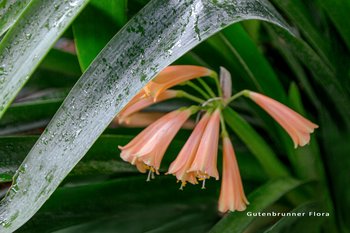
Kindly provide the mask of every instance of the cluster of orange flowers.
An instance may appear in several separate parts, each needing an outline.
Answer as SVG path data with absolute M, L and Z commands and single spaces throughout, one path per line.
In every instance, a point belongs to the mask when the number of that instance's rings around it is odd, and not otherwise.
M 217 79 L 216 73 L 206 68 L 197 66 L 169 66 L 157 76 L 139 93 L 131 100 L 118 116 L 119 122 L 127 122 L 130 117 L 137 112 L 155 103 L 173 98 L 180 97 L 188 98 L 201 104 L 200 105 L 181 108 L 165 115 L 151 124 L 125 146 L 120 146 L 122 159 L 136 166 L 139 171 L 143 173 L 149 171 L 148 180 L 154 177 L 154 173 L 159 174 L 159 170 L 162 159 L 169 145 L 177 133 L 191 115 L 201 112 L 202 116 L 185 144 L 174 161 L 170 165 L 167 174 L 173 174 L 181 183 L 181 190 L 187 182 L 198 185 L 198 181 L 202 181 L 204 187 L 206 179 L 212 177 L 219 181 L 219 173 L 217 169 L 217 159 L 221 125 L 223 149 L 223 162 L 222 181 L 218 207 L 220 212 L 235 211 L 243 211 L 249 203 L 244 193 L 240 174 L 232 144 L 225 127 L 225 122 L 221 113 L 228 103 L 239 96 L 246 96 L 256 103 L 275 119 L 286 131 L 293 140 L 295 147 L 306 145 L 310 139 L 310 135 L 318 126 L 284 105 L 266 96 L 250 91 L 245 90 L 230 98 L 224 98 L 220 92 L 218 97 L 207 100 L 203 100 L 178 90 L 169 90 L 171 87 L 190 80 L 206 76 Z

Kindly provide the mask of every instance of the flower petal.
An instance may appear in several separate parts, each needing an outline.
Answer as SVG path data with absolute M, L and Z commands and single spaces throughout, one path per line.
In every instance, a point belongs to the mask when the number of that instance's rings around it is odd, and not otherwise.
M 197 78 L 207 76 L 212 76 L 214 72 L 211 70 L 204 67 L 199 66 L 187 65 L 177 65 L 175 66 L 168 66 L 155 77 L 144 89 L 146 94 L 154 97 L 154 99 L 157 99 L 161 93 L 170 88 L 181 83 Z
M 198 178 L 202 179 L 206 179 L 210 177 L 214 177 L 217 181 L 219 178 L 219 174 L 217 168 L 217 156 L 219 136 L 220 122 L 220 110 L 216 109 L 212 115 L 206 127 L 204 132 L 199 146 L 194 160 L 188 172 L 196 172 Z
M 122 159 L 136 165 L 141 172 L 143 170 L 139 168 L 143 168 L 140 163 L 144 164 L 147 169 L 154 169 L 157 173 L 162 159 L 168 146 L 178 131 L 185 122 L 194 111 L 190 108 L 184 110 L 177 110 L 170 113 L 161 118 L 155 122 L 145 129 L 130 142 L 126 146 L 118 147 L 122 150 L 121 155 Z
M 283 127 L 293 140 L 295 147 L 299 145 L 302 146 L 306 145 L 310 141 L 310 136 L 309 134 L 313 132 L 315 128 L 318 128 L 318 126 L 291 109 L 275 100 L 261 94 L 250 91 L 248 91 L 248 97 L 250 98 L 257 104 L 262 108 Z
M 155 103 L 161 102 L 172 98 L 176 97 L 177 93 L 177 91 L 171 90 L 167 90 L 159 95 L 156 101 L 154 101 L 154 98 L 150 96 L 146 96 L 138 97 L 135 99 L 133 99 L 131 105 L 130 103 L 118 114 L 119 124 L 120 124 L 127 120 L 127 119 L 130 115 L 147 107 Z
M 231 141 L 226 135 L 223 139 L 223 171 L 221 189 L 219 200 L 219 206 L 218 208 L 220 212 L 235 211 L 235 210 L 242 211 L 246 209 L 246 205 L 249 203 L 244 193 L 243 187 L 238 166 L 236 159 L 235 153 Z
M 171 164 L 167 173 L 170 174 L 174 174 L 178 180 L 182 181 L 183 186 L 187 182 L 194 184 L 198 183 L 195 176 L 194 172 L 187 172 L 191 165 L 194 159 L 205 129 L 210 118 L 210 116 L 207 112 L 201 119 L 196 126 L 194 130 L 188 139 L 175 160 Z

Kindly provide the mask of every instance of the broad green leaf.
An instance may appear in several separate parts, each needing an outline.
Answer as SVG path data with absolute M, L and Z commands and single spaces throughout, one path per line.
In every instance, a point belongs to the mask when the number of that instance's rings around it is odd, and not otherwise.
M 184 55 L 174 62 L 173 64 L 180 64 L 182 65 L 186 64 L 204 66 L 208 68 L 211 68 L 209 64 L 202 59 L 199 55 L 192 51 L 190 51 Z
M 324 9 L 328 14 L 331 19 L 334 23 L 339 32 L 344 40 L 349 50 L 350 48 L 350 29 L 347 22 L 348 13 L 350 10 L 350 2 L 346 0 L 319 0 L 318 2 L 322 5 Z
M 75 21 L 73 24 L 74 39 L 75 41 L 77 53 L 80 65 L 82 70 L 85 71 L 86 69 L 97 55 L 114 35 L 118 31 L 119 27 L 108 17 L 99 10 L 91 6 L 87 6 L 84 10 Z M 124 1 L 116 1 L 121 3 Z
M 185 233 L 189 232 L 194 233 L 199 233 L 208 232 L 215 222 L 215 217 L 216 216 L 211 213 L 199 211 L 199 212 L 192 214 L 182 215 L 175 219 L 175 217 L 173 220 L 159 226 L 154 229 L 148 231 L 145 233 Z
M 231 50 L 233 55 L 240 56 L 242 60 L 242 67 L 248 70 L 246 72 L 253 76 L 259 91 L 273 98 L 277 99 L 283 103 L 286 99 L 286 94 L 280 81 L 271 66 L 266 59 L 261 53 L 256 46 L 249 36 L 239 24 L 237 24 L 226 28 L 218 35 L 222 40 Z
M 324 157 L 324 164 L 327 175 L 332 181 L 329 187 L 335 211 L 337 221 L 341 230 L 340 232 L 350 232 L 350 214 L 348 210 L 350 205 L 350 190 L 348 187 L 350 180 L 349 172 L 350 160 L 349 156 L 350 152 L 350 144 L 348 143 L 350 138 L 350 130 L 344 126 L 341 129 L 336 126 L 334 121 L 325 110 L 321 115 L 321 121 L 323 138 L 324 152 L 323 159 Z
M 130 19 L 140 11 L 146 4 L 150 2 L 150 0 L 133 0 L 132 3 L 133 4 L 128 4 L 127 11 L 127 15 L 129 19 Z
M 251 20 L 249 21 L 243 21 L 242 24 L 243 28 L 246 30 L 250 37 L 253 42 L 257 44 L 259 43 L 260 32 L 261 28 L 261 21 L 257 20 Z
M 236 233 L 245 232 L 249 224 L 252 223 L 255 217 L 246 215 L 251 212 L 255 212 L 254 213 L 263 211 L 266 208 L 277 201 L 286 194 L 296 188 L 300 186 L 303 182 L 287 177 L 274 180 L 262 186 L 249 195 L 248 194 L 248 199 L 250 203 L 245 211 L 241 212 L 233 212 L 227 215 L 222 219 L 211 229 L 210 233 L 227 233 L 234 232 Z
M 315 93 L 314 88 L 310 83 L 310 82 L 302 66 L 302 65 L 284 43 L 281 43 L 277 34 L 271 31 L 270 30 L 270 35 L 272 39 L 272 43 L 275 48 L 280 52 L 282 56 L 293 72 L 298 81 L 299 84 L 303 89 L 307 95 L 312 101 L 313 104 L 319 109 L 321 108 L 321 104 L 319 99 L 318 98 Z
M 118 27 L 122 27 L 127 21 L 127 10 L 128 12 L 127 4 L 128 0 L 117 0 L 119 1 L 111 0 L 91 0 L 90 3 L 97 8 L 101 10 L 108 16 L 113 20 Z M 133 1 L 131 5 L 133 5 Z
M 332 63 L 332 57 L 330 57 L 331 51 L 330 43 L 325 38 L 322 34 L 317 28 L 311 20 L 311 16 L 307 10 L 304 1 L 298 0 L 273 0 L 272 2 L 276 3 L 279 8 L 291 19 L 294 24 L 296 24 L 303 34 L 307 38 L 325 63 L 330 67 Z
M 8 30 L 16 21 L 20 15 L 24 10 L 31 0 L 20 0 L 22 1 L 14 0 L 1 0 L 0 3 L 0 36 Z
M 195 0 L 188 2 L 153 0 L 116 35 L 101 52 L 76 84 L 50 123 L 28 155 L 16 174 L 14 178 L 13 186 L 1 203 L 0 208 L 0 215 L 1 229 L 4 233 L 13 231 L 25 223 L 43 204 L 67 175 L 84 155 L 115 116 L 136 93 L 153 77 L 164 68 L 206 38 L 232 23 L 252 18 L 265 20 L 287 28 L 278 14 L 267 1 L 207 1 Z
M 12 176 L 7 174 L 0 174 L 0 183 L 4 183 L 5 181 L 5 183 L 13 181 L 12 180 Z
M 200 210 L 194 206 L 193 210 L 197 212 L 193 213 L 185 210 L 181 212 L 175 209 L 179 206 L 169 204 L 165 206 L 155 206 L 143 208 L 143 206 L 138 206 L 137 209 L 130 208 L 128 212 L 130 216 L 108 216 L 101 220 L 89 222 L 87 223 L 73 226 L 54 232 L 55 233 L 73 233 L 77 232 L 92 233 L 115 233 L 116 231 L 120 232 L 137 233 L 141 232 L 150 233 L 189 233 L 187 232 L 198 233 L 208 232 L 216 219 L 211 212 Z M 168 214 L 160 214 L 164 212 Z
M 290 212 L 291 216 L 286 216 L 281 218 L 280 220 L 267 230 L 263 233 L 296 233 L 294 232 L 303 233 L 319 233 L 321 229 L 320 228 L 321 224 L 326 222 L 324 221 L 329 217 L 314 216 L 314 213 L 329 213 L 322 207 L 321 203 L 317 202 L 308 202 L 310 203 L 303 204 Z
M 265 173 L 272 177 L 287 176 L 289 173 L 285 166 L 280 162 L 275 154 L 271 148 L 257 132 L 241 117 L 234 111 L 230 108 L 226 108 L 223 113 L 226 121 L 228 125 L 240 138 L 244 142 L 254 155 L 264 169 Z
M 14 104 L 12 107 L 10 107 L 0 122 L 0 135 L 6 135 L 25 131 L 35 129 L 41 127 L 45 127 L 48 123 L 61 104 L 63 99 L 50 99 L 52 100 L 34 101 L 36 102 Z
M 62 73 L 48 70 L 43 68 L 38 68 L 32 76 L 32 77 L 25 86 L 24 86 L 16 97 L 13 104 L 25 101 L 25 102 L 37 100 L 43 100 L 43 99 L 47 100 L 55 98 L 60 98 L 64 97 L 65 98 L 77 80 L 78 80 L 79 76 L 66 75 Z M 51 94 L 49 90 L 52 90 L 52 94 Z
M 69 75 L 76 76 L 80 76 L 81 72 L 77 58 L 75 55 L 55 49 L 51 49 L 42 62 L 41 61 L 40 68 L 41 68 Z
M 50 48 L 82 9 L 87 4 L 88 0 L 48 1 L 33 0 L 28 6 L 19 19 L 9 31 L 0 44 L 0 119 L 21 88 L 26 82 L 44 57 L 49 52 Z

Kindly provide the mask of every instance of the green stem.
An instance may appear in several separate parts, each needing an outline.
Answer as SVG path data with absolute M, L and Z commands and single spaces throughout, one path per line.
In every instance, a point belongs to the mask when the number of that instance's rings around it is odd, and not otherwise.
M 215 94 L 205 81 L 201 79 L 198 79 L 199 82 L 208 93 L 212 98 L 215 98 L 216 96 Z
M 195 102 L 197 102 L 201 104 L 205 102 L 206 101 L 202 99 L 192 95 L 184 91 L 180 90 L 179 92 L 178 90 L 176 97 L 185 98 L 186 98 Z
M 219 78 L 216 72 L 215 71 L 211 77 L 213 77 L 217 86 L 219 96 L 222 97 L 223 97 L 222 87 L 221 89 L 221 87 Z
M 222 114 L 220 114 L 220 120 L 222 131 L 222 137 L 226 136 L 229 134 L 227 132 L 224 118 Z
M 227 105 L 231 102 L 243 95 L 247 95 L 248 91 L 249 90 L 243 90 L 241 91 L 236 94 L 232 96 L 227 100 L 226 105 Z
M 208 99 L 212 98 L 199 87 L 197 85 L 190 81 L 189 81 L 185 83 L 187 84 L 187 85 L 191 87 L 199 93 L 204 97 L 207 99 Z

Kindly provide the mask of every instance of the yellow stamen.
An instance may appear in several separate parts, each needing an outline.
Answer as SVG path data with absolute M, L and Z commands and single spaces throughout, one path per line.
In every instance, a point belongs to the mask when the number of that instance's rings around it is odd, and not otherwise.
M 182 190 L 183 190 L 183 189 L 186 185 L 186 181 L 182 181 L 181 184 L 180 188 L 178 189 Z

